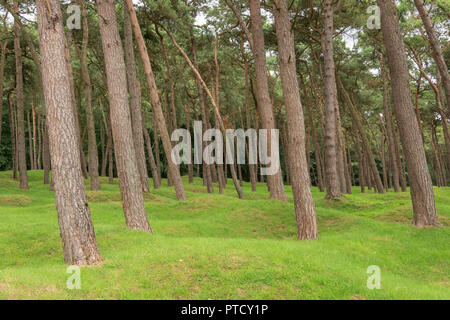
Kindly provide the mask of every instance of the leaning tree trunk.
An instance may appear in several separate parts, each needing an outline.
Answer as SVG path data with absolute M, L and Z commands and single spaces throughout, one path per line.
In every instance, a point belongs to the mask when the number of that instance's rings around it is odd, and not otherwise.
M 148 232 L 152 232 L 146 214 L 142 190 L 142 186 L 138 169 L 133 137 L 130 110 L 128 100 L 126 70 L 123 50 L 119 33 L 115 8 L 115 1 L 111 0 L 97 0 L 99 19 L 100 30 L 102 41 L 106 71 L 108 92 L 110 103 L 110 112 L 111 124 L 113 136 L 117 169 L 120 189 L 122 194 L 123 206 L 127 227 Z
M 83 27 L 82 49 L 80 54 L 81 72 L 83 82 L 85 107 L 86 113 L 86 123 L 88 135 L 88 164 L 89 170 L 91 190 L 100 190 L 99 171 L 98 149 L 97 146 L 96 135 L 92 102 L 92 87 L 88 68 L 87 53 L 89 36 L 88 21 L 86 10 L 83 4 L 83 0 L 78 0 L 78 3 L 81 8 Z
M 164 149 L 168 163 L 169 174 L 171 177 L 176 193 L 178 200 L 186 201 L 186 196 L 179 169 L 177 165 L 171 161 L 172 145 L 162 110 L 156 83 L 152 69 L 150 60 L 144 39 L 137 19 L 132 0 L 126 0 L 126 4 L 129 12 L 131 22 L 141 58 L 143 62 L 143 66 L 145 73 L 153 110 L 153 115 L 156 121 L 162 140 Z
M 435 204 L 433 187 L 431 178 L 426 160 L 425 152 L 419 127 L 413 108 L 409 83 L 409 75 L 405 49 L 395 4 L 394 0 L 377 0 L 381 13 L 382 30 L 389 64 L 395 109 L 408 171 L 414 214 L 414 224 L 419 227 L 430 225 L 439 225 Z
M 16 68 L 16 100 L 17 122 L 17 134 L 16 136 L 18 157 L 17 157 L 20 180 L 20 189 L 28 189 L 28 181 L 26 157 L 25 132 L 24 115 L 24 99 L 23 76 L 22 53 L 20 42 L 20 28 L 19 21 L 15 19 L 14 28 L 14 45 Z M 14 1 L 14 9 L 17 14 L 19 10 L 18 1 Z
M 324 136 L 326 189 L 327 189 L 326 199 L 333 200 L 342 196 L 339 187 L 337 164 L 337 153 L 336 116 L 336 108 L 337 100 L 335 88 L 335 71 L 333 42 L 334 28 L 332 0 L 326 0 L 324 10 L 324 33 L 322 39 L 322 47 L 324 58 L 325 71 L 324 80 L 325 106 L 325 129 Z
M 169 31 L 162 24 L 161 26 L 170 37 L 174 45 L 179 51 L 185 59 L 191 69 L 194 73 L 196 78 L 201 84 L 206 93 L 210 99 L 212 106 L 213 106 L 214 112 L 218 122 L 220 130 L 222 131 L 223 136 L 226 136 L 226 130 L 218 107 L 213 96 L 210 91 L 200 74 L 198 70 L 194 65 L 187 55 Z M 243 192 L 238 180 L 236 171 L 231 163 L 230 168 L 231 174 L 235 188 L 239 198 L 241 199 L 245 198 Z M 228 155 L 224 158 L 228 159 Z M 229 153 L 227 149 L 226 154 Z M 225 172 L 225 178 L 227 175 Z
M 268 81 L 267 77 L 266 56 L 261 9 L 259 0 L 250 0 L 250 6 L 251 26 L 252 32 L 254 61 L 256 78 L 257 96 L 258 103 L 257 104 L 260 117 L 263 129 L 267 129 L 269 133 L 276 128 L 273 111 L 273 106 L 269 94 Z M 281 170 L 280 168 L 276 174 L 267 176 L 269 191 L 270 189 L 270 198 L 279 200 L 286 201 L 286 197 Z M 268 152 L 270 152 L 272 148 L 268 147 Z M 268 142 L 270 142 L 271 138 L 268 138 Z
M 128 89 L 130 96 L 130 101 L 133 135 L 138 167 L 143 191 L 147 193 L 150 192 L 148 174 L 145 153 L 143 133 L 142 120 L 141 97 L 141 91 L 140 84 L 137 77 L 136 64 L 133 42 L 133 34 L 128 10 L 124 6 L 124 32 L 125 54 L 125 58 L 127 70 Z
M 445 92 L 447 103 L 447 113 L 450 114 L 450 78 L 447 66 L 437 37 L 435 32 L 430 18 L 424 6 L 423 0 L 413 0 L 416 6 L 420 15 L 426 31 L 434 60 L 441 76 L 442 82 Z
M 36 0 L 42 65 L 43 84 L 51 153 L 53 168 L 53 178 L 55 185 L 55 195 L 60 233 L 62 239 L 65 263 L 72 265 L 78 265 L 95 264 L 101 262 L 103 258 L 98 251 L 94 228 L 92 222 L 80 166 L 79 149 L 76 134 L 69 80 L 64 53 L 64 38 L 63 19 L 60 5 L 58 0 Z
M 371 172 L 370 175 L 374 178 L 376 187 L 378 193 L 384 193 L 384 187 L 373 155 L 370 144 L 369 140 L 362 124 L 362 116 L 350 98 L 340 78 L 338 78 L 339 84 L 343 94 L 345 98 L 353 120 L 353 122 L 361 138 L 362 146 L 367 157 L 369 167 Z
M 297 221 L 297 238 L 302 240 L 317 239 L 318 237 L 316 215 L 313 199 L 310 188 L 310 179 L 305 150 L 305 129 L 304 118 L 297 77 L 294 41 L 288 8 L 285 0 L 274 0 L 273 15 L 274 13 L 280 65 L 280 72 L 287 120 L 289 145 L 288 150 L 289 165 L 295 209 Z

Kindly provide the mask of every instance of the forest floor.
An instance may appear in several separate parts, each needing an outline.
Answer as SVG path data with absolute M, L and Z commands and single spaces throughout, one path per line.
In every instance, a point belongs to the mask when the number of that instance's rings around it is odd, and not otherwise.
M 352 195 L 346 195 L 341 201 L 327 202 L 317 189 L 313 188 L 318 217 L 320 239 L 316 241 L 296 242 L 296 226 L 290 187 L 286 187 L 289 203 L 268 200 L 266 185 L 257 185 L 258 193 L 252 193 L 248 182 L 244 187 L 246 200 L 238 200 L 231 181 L 224 195 L 208 194 L 198 178 L 193 185 L 185 184 L 188 202 L 176 201 L 175 192 L 164 182 L 161 190 L 153 190 L 146 198 L 147 211 L 154 235 L 126 230 L 118 185 L 108 185 L 102 177 L 102 191 L 88 193 L 99 249 L 105 260 L 100 266 L 81 268 L 81 290 L 70 290 L 65 286 L 69 275 L 63 258 L 53 194 L 42 182 L 43 173 L 29 172 L 31 190 L 21 191 L 9 172 L 0 172 L 0 299 L 450 299 L 450 188 L 435 189 L 438 212 L 443 227 L 418 229 L 412 225 L 412 208 L 409 193 L 378 195 L 370 191 L 364 195 L 355 187 Z M 373 265 L 379 266 L 381 273 L 381 290 L 368 290 L 367 285 L 367 268 Z

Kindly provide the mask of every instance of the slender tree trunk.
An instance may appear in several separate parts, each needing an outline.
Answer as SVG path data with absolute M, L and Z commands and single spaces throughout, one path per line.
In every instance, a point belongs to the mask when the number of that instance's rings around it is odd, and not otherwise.
M 250 0 L 250 11 L 253 46 L 254 61 L 256 78 L 257 96 L 258 103 L 257 105 L 263 129 L 267 129 L 269 133 L 272 130 L 276 129 L 273 111 L 273 106 L 270 99 L 267 76 L 266 57 L 263 28 L 260 4 L 260 0 Z M 268 184 L 271 198 L 283 201 L 287 201 L 283 183 L 281 168 L 276 174 L 267 176 Z M 269 143 L 268 152 L 271 152 L 270 143 Z M 268 142 L 272 139 L 268 137 Z
M 242 37 L 241 46 L 240 45 L 241 51 L 241 53 L 244 61 L 245 83 L 245 115 L 246 119 L 247 129 L 251 128 L 250 110 L 249 91 L 249 69 L 247 55 L 245 54 L 244 43 L 244 37 Z M 256 184 L 257 180 L 256 173 L 256 165 L 252 164 L 249 165 L 250 176 L 250 180 L 252 187 L 252 192 L 256 192 Z
M 288 150 L 289 163 L 294 200 L 294 204 L 297 220 L 297 238 L 303 240 L 318 239 L 316 216 L 313 199 L 310 188 L 310 179 L 305 150 L 305 129 L 304 118 L 297 78 L 294 39 L 288 8 L 285 0 L 274 0 L 273 14 L 274 14 L 280 64 L 280 69 L 282 86 L 287 120 L 289 145 Z M 255 39 L 253 43 L 258 43 Z
M 128 11 L 124 6 L 124 32 L 125 54 L 125 58 L 127 71 L 128 89 L 130 96 L 130 104 L 131 110 L 133 135 L 138 167 L 143 191 L 149 194 L 150 190 L 149 185 L 149 180 L 146 161 L 144 143 L 142 121 L 141 96 L 141 89 L 140 84 L 137 78 L 136 65 L 136 61 L 134 52 L 132 28 Z
M 200 74 L 198 70 L 194 65 L 182 48 L 179 46 L 175 39 L 171 34 L 165 27 L 161 25 L 161 26 L 166 32 L 169 36 L 175 46 L 183 56 L 191 69 L 194 73 L 197 79 L 201 84 L 204 90 L 210 99 L 212 105 L 216 116 L 218 121 L 219 127 L 225 137 L 226 133 L 226 130 L 218 107 L 213 96 L 207 86 Z M 233 165 L 230 165 L 231 174 L 235 188 L 239 198 L 243 199 L 244 195 L 243 194 L 242 189 L 239 183 L 236 172 Z M 226 153 L 227 155 L 228 151 L 227 149 Z M 224 157 L 228 159 L 228 156 Z
M 33 158 L 34 170 L 38 170 L 37 157 L 36 142 L 37 144 L 36 127 L 36 116 L 35 112 L 34 103 L 32 103 L 32 126 L 33 130 L 32 134 L 33 140 L 32 139 L 33 145 Z
M 12 153 L 12 163 L 13 179 L 17 181 L 17 152 L 16 148 L 17 144 L 16 139 L 16 118 L 14 105 L 11 100 L 12 100 L 9 94 L 8 94 L 7 98 L 7 102 L 9 110 L 10 122 L 11 147 Z
M 187 109 L 185 112 L 186 120 L 187 124 L 186 122 L 187 130 L 190 131 L 191 129 L 191 122 L 190 105 L 185 109 Z M 192 162 L 188 164 L 188 176 L 189 184 L 193 184 L 194 182 L 193 170 L 193 166 Z
M 65 57 L 63 20 L 59 0 L 36 0 L 39 31 L 44 93 L 46 104 L 47 119 L 49 124 L 49 137 L 53 168 L 53 179 L 55 183 L 55 197 L 65 262 L 71 265 L 96 264 L 104 260 L 98 251 L 94 228 L 92 222 L 83 180 L 81 175 L 80 164 L 73 111 L 70 89 L 69 76 L 67 71 Z
M 220 65 L 218 59 L 218 45 L 219 35 L 216 35 L 215 41 L 214 52 L 214 57 L 216 69 L 216 76 L 215 81 L 216 89 L 215 87 L 216 103 L 220 111 L 220 85 L 219 87 L 220 81 Z M 217 164 L 219 191 L 220 194 L 223 194 L 225 186 L 225 180 L 223 168 L 223 164 Z M 217 128 L 219 122 L 217 118 L 217 116 L 214 117 L 215 121 L 215 125 Z M 239 170 L 240 178 L 242 181 L 242 174 L 241 169 L 239 164 Z M 240 107 L 239 110 L 240 112 Z M 242 116 L 241 119 L 242 121 Z
M 178 166 L 171 161 L 171 156 L 172 146 L 160 103 L 158 92 L 149 57 L 143 36 L 137 19 L 132 0 L 126 0 L 127 7 L 129 12 L 131 22 L 136 40 L 142 60 L 151 99 L 153 111 L 153 115 L 156 120 L 163 144 L 164 149 L 168 163 L 169 174 L 171 177 L 177 196 L 178 200 L 186 200 L 186 196 L 180 174 Z
M 336 109 L 337 99 L 335 89 L 335 72 L 333 40 L 334 28 L 332 0 L 325 0 L 324 7 L 324 33 L 322 39 L 322 48 L 324 57 L 325 73 L 324 82 L 325 104 L 325 124 L 324 141 L 326 173 L 326 188 L 327 190 L 326 199 L 333 200 L 342 196 L 339 187 L 338 172 L 336 164 L 337 162 L 337 157 L 336 114 Z
M 440 225 L 436 211 L 433 188 L 430 174 L 427 165 L 424 147 L 421 141 L 421 135 L 412 104 L 409 82 L 409 75 L 406 55 L 395 3 L 393 0 L 377 0 L 381 12 L 382 28 L 386 50 L 388 58 L 394 102 L 400 133 L 408 170 L 414 214 L 414 224 L 419 227 L 430 225 Z
M 37 120 L 37 145 L 38 143 L 37 150 L 37 170 L 41 170 L 42 169 L 41 164 L 42 146 L 42 124 L 40 115 L 38 115 Z
M 44 184 L 46 185 L 50 183 L 50 179 L 49 174 L 50 176 L 51 162 L 50 147 L 49 143 L 48 128 L 48 124 L 46 119 L 44 123 L 43 140 L 43 158 L 44 178 Z
M 338 78 L 339 84 L 344 96 L 347 101 L 347 104 L 353 119 L 353 123 L 355 124 L 361 138 L 362 145 L 364 152 L 367 157 L 369 167 L 371 172 L 370 175 L 373 176 L 377 191 L 380 193 L 384 193 L 384 187 L 372 152 L 370 143 L 362 124 L 362 116 L 350 98 L 340 78 Z
M 154 183 L 154 188 L 156 189 L 160 189 L 161 185 L 161 179 L 159 175 L 156 163 L 153 155 L 151 143 L 151 139 L 147 129 L 143 124 L 143 129 L 149 160 L 151 170 L 152 174 L 152 178 Z
M 34 167 L 33 157 L 32 138 L 32 131 L 30 117 L 30 112 L 27 112 L 27 116 L 28 134 L 28 142 L 29 154 L 30 166 L 30 170 L 35 170 Z
M 106 143 L 105 145 L 105 132 L 106 130 L 103 125 L 100 126 L 101 130 L 101 143 L 102 159 L 101 172 L 100 176 L 105 177 L 106 177 L 107 160 L 108 156 L 108 148 Z
M 2 39 L 1 46 L 0 67 L 0 101 L 3 101 L 4 78 L 5 62 L 5 60 L 7 52 L 8 39 L 7 34 L 8 30 L 6 26 L 6 20 L 4 26 L 5 26 L 3 35 L 4 39 Z M 1 143 L 2 133 L 3 105 L 4 104 L 0 103 L 0 145 Z
M 20 180 L 20 189 L 29 189 L 28 185 L 28 181 L 26 157 L 25 132 L 24 115 L 24 98 L 23 77 L 22 52 L 20 44 L 20 28 L 19 21 L 15 19 L 14 28 L 14 44 L 16 68 L 16 99 L 17 121 L 17 133 L 16 137 L 17 141 L 18 165 Z M 14 9 L 17 14 L 19 10 L 18 1 L 14 0 Z
M 430 18 L 424 6 L 423 0 L 414 0 L 415 5 L 417 8 L 425 28 L 428 38 L 429 45 L 430 45 L 433 57 L 442 79 L 442 84 L 444 88 L 447 104 L 447 113 L 450 113 L 450 78 L 447 66 L 437 37 L 435 32 Z
M 110 103 L 110 112 L 111 124 L 114 142 L 116 162 L 123 202 L 123 206 L 127 227 L 131 229 L 141 230 L 147 232 L 152 232 L 146 214 L 142 190 L 142 186 L 138 169 L 133 137 L 130 110 L 128 100 L 128 96 L 125 61 L 124 60 L 124 54 L 119 33 L 115 8 L 115 1 L 111 0 L 97 0 L 100 30 L 102 40 L 107 80 L 107 84 Z
M 99 171 L 98 150 L 97 146 L 95 126 L 92 102 L 92 89 L 88 66 L 87 55 L 89 35 L 87 14 L 82 0 L 78 0 L 78 4 L 81 8 L 83 29 L 82 46 L 81 51 L 79 55 L 81 67 L 81 72 L 83 84 L 84 97 L 86 116 L 86 124 L 88 136 L 88 162 L 91 190 L 100 190 Z
M 400 191 L 400 165 L 396 156 L 394 136 L 394 125 L 392 111 L 390 103 L 391 99 L 388 87 L 389 82 L 388 75 L 384 61 L 383 53 L 380 53 L 380 58 L 381 70 L 383 82 L 383 95 L 384 115 L 386 123 L 387 136 L 388 140 L 388 145 L 389 153 L 392 164 L 392 176 L 394 189 L 395 193 Z

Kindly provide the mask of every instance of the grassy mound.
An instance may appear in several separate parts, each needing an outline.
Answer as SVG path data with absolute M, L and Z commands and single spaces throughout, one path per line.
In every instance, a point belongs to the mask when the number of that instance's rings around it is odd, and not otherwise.
M 418 229 L 412 225 L 412 209 L 409 194 L 361 194 L 358 188 L 353 189 L 354 194 L 332 203 L 323 200 L 324 195 L 313 189 L 318 217 L 320 241 L 296 242 L 296 227 L 290 186 L 286 187 L 289 203 L 268 200 L 267 187 L 259 184 L 257 193 L 252 193 L 248 183 L 243 187 L 247 200 L 238 200 L 231 181 L 224 195 L 208 194 L 198 178 L 192 186 L 184 179 L 188 201 L 179 203 L 165 181 L 161 190 L 154 190 L 146 199 L 147 212 L 154 234 L 126 230 L 118 185 L 109 185 L 102 178 L 102 190 L 98 192 L 87 191 L 99 248 L 105 260 L 101 266 L 81 268 L 81 290 L 70 290 L 66 288 L 67 267 L 64 263 L 53 195 L 42 183 L 42 172 L 30 172 L 30 191 L 21 191 L 9 172 L 0 172 L 0 299 L 450 299 L 450 188 L 436 189 L 436 203 L 443 227 Z M 369 290 L 366 285 L 369 275 L 365 272 L 372 264 L 381 268 L 381 290 Z

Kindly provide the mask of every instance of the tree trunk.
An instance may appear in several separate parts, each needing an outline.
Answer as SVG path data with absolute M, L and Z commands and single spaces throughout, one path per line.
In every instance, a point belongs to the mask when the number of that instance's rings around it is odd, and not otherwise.
M 383 82 L 383 96 L 384 114 L 386 125 L 388 144 L 389 153 L 392 164 L 392 176 L 394 189 L 395 193 L 400 191 L 400 165 L 396 156 L 395 146 L 394 125 L 392 112 L 391 105 L 391 99 L 388 87 L 389 82 L 388 75 L 384 61 L 383 53 L 380 53 L 380 58 L 381 70 Z
M 378 193 L 384 193 L 384 188 L 374 157 L 372 152 L 370 143 L 362 124 L 362 115 L 353 103 L 348 94 L 340 78 L 338 78 L 339 84 L 344 96 L 347 101 L 347 104 L 354 122 L 361 138 L 363 148 L 364 152 L 367 157 L 369 167 L 371 172 L 370 174 L 374 179 L 374 180 Z
M 135 149 L 136 151 L 137 162 L 143 191 L 149 194 L 150 190 L 149 185 L 149 180 L 146 161 L 144 143 L 142 121 L 141 96 L 141 89 L 140 84 L 137 78 L 136 63 L 134 51 L 132 29 L 128 11 L 124 6 L 124 32 L 125 54 L 128 84 L 128 89 L 130 96 L 131 117 Z
M 408 170 L 414 214 L 414 224 L 419 227 L 430 225 L 439 225 L 435 204 L 434 193 L 430 174 L 428 170 L 424 148 L 418 123 L 413 110 L 409 81 L 409 74 L 405 50 L 396 8 L 394 0 L 377 0 L 381 12 L 382 28 L 386 50 L 388 58 L 394 102 L 402 143 Z
M 245 113 L 247 129 L 251 128 L 250 110 L 249 91 L 249 69 L 247 55 L 245 54 L 244 43 L 244 36 L 241 42 L 241 53 L 244 61 L 245 83 Z M 252 188 L 252 192 L 256 192 L 256 179 L 257 181 L 256 172 L 256 164 L 250 164 L 249 166 L 250 176 L 250 180 Z
M 318 239 L 316 216 L 313 199 L 310 188 L 310 179 L 305 150 L 305 128 L 303 112 L 297 78 L 296 63 L 294 41 L 288 8 L 285 0 L 275 0 L 273 10 L 278 46 L 281 79 L 287 120 L 289 145 L 288 150 L 289 164 L 297 223 L 297 238 L 303 240 Z
M 158 172 L 156 163 L 153 155 L 150 136 L 147 129 L 143 123 L 143 129 L 149 160 L 151 170 L 152 174 L 152 178 L 154 183 L 154 188 L 156 189 L 160 189 L 161 185 L 161 179 Z
M 132 0 L 126 0 L 127 7 L 129 12 L 131 22 L 136 40 L 142 60 L 150 95 L 153 111 L 153 115 L 157 123 L 162 140 L 164 149 L 168 163 L 169 174 L 172 179 L 178 200 L 186 200 L 186 196 L 180 174 L 178 166 L 171 161 L 171 157 L 172 145 L 163 114 L 158 93 L 156 84 L 151 65 L 150 60 L 142 33 L 137 19 Z
M 89 169 L 88 171 L 91 179 L 90 183 L 92 191 L 100 190 L 99 171 L 98 150 L 97 146 L 96 135 L 92 102 L 92 89 L 88 66 L 87 55 L 89 35 L 87 14 L 82 0 L 78 0 L 78 4 L 81 8 L 83 29 L 82 46 L 81 52 L 79 54 L 81 68 L 81 72 L 83 84 L 85 108 L 86 114 L 86 122 L 88 137 L 88 165 Z
M 9 110 L 10 122 L 11 147 L 12 153 L 12 163 L 13 179 L 17 181 L 17 152 L 16 148 L 17 144 L 16 139 L 16 115 L 14 105 L 11 101 L 11 98 L 9 94 L 8 94 L 7 98 L 7 102 Z
M 326 187 L 327 190 L 326 199 L 333 200 L 342 196 L 339 187 L 338 173 L 336 164 L 337 158 L 336 113 L 336 109 L 337 99 L 335 89 L 335 72 L 333 40 L 334 28 L 332 0 L 325 0 L 324 9 L 324 33 L 322 39 L 322 47 L 324 58 L 325 71 L 324 80 L 325 106 L 325 131 L 324 136 Z
M 50 177 L 49 177 L 51 166 L 51 159 L 49 142 L 48 129 L 48 123 L 46 119 L 44 124 L 43 141 L 43 158 L 44 178 L 44 184 L 46 185 L 50 183 Z
M 102 41 L 106 71 L 108 92 L 110 103 L 110 112 L 111 124 L 114 142 L 115 154 L 120 189 L 122 194 L 123 206 L 127 227 L 131 229 L 141 230 L 147 232 L 152 232 L 146 215 L 141 181 L 138 169 L 133 137 L 130 110 L 128 100 L 126 70 L 124 58 L 124 54 L 119 33 L 115 8 L 115 1 L 111 0 L 97 0 L 100 30 Z
M 425 28 L 426 32 L 428 36 L 428 41 L 432 52 L 433 58 L 440 73 L 446 97 L 447 103 L 447 113 L 450 114 L 450 78 L 447 66 L 437 37 L 435 32 L 430 18 L 424 6 L 423 0 L 414 0 L 415 5 L 417 8 L 420 15 Z
M 194 73 L 196 78 L 201 84 L 204 90 L 210 99 L 212 105 L 214 110 L 215 115 L 218 121 L 219 127 L 222 132 L 222 136 L 226 136 L 226 130 L 218 107 L 213 96 L 207 86 L 200 74 L 198 70 L 194 65 L 182 48 L 179 45 L 171 34 L 165 27 L 161 25 L 161 26 L 169 36 L 175 46 L 183 56 L 191 69 Z M 230 165 L 230 169 L 234 185 L 239 198 L 243 199 L 244 195 L 243 194 L 242 189 L 239 183 L 236 172 L 233 165 Z M 227 150 L 225 154 L 227 154 Z M 228 158 L 227 156 L 224 158 Z
M 38 16 L 38 22 L 42 63 L 43 83 L 49 134 L 50 145 L 53 167 L 53 179 L 55 183 L 55 197 L 65 262 L 71 265 L 88 265 L 100 263 L 103 259 L 98 250 L 83 180 L 81 174 L 75 126 L 70 89 L 69 76 L 67 71 L 65 57 L 63 20 L 59 1 L 55 0 L 36 0 Z
M 5 22 L 5 25 L 3 37 L 1 44 L 1 48 L 0 67 L 0 101 L 3 101 L 4 78 L 5 62 L 5 60 L 7 51 L 8 39 L 7 34 L 8 30 Z M 1 146 L 2 131 L 3 107 L 3 103 L 0 103 L 0 144 Z
M 29 189 L 28 182 L 26 155 L 25 135 L 24 112 L 24 98 L 23 77 L 22 52 L 20 44 L 20 28 L 19 21 L 15 19 L 14 26 L 14 48 L 15 54 L 16 76 L 16 100 L 17 122 L 17 133 L 16 137 L 18 157 L 18 165 L 20 180 L 20 189 Z M 19 11 L 19 5 L 17 0 L 14 0 L 14 9 L 17 14 Z
M 273 106 L 270 99 L 268 85 L 266 61 L 266 53 L 264 41 L 264 37 L 262 20 L 260 4 L 260 0 L 250 0 L 250 11 L 253 46 L 254 61 L 256 77 L 257 97 L 258 103 L 257 105 L 263 129 L 267 129 L 269 133 L 272 130 L 276 129 L 273 111 Z M 283 183 L 281 168 L 276 174 L 267 176 L 268 184 L 271 198 L 283 201 L 287 201 Z M 270 143 L 269 143 L 268 152 L 271 152 Z M 268 142 L 272 140 L 268 137 Z
M 33 144 L 32 131 L 30 117 L 30 112 L 27 112 L 27 116 L 28 132 L 28 140 L 29 154 L 30 166 L 30 170 L 35 170 L 35 167 L 33 157 L 34 159 L 33 152 Z

